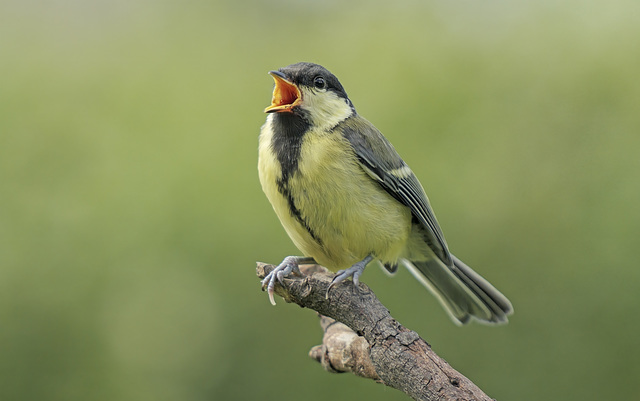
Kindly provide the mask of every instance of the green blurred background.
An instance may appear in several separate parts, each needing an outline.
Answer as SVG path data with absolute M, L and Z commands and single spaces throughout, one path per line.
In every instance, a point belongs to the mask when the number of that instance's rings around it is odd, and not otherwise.
M 359 111 L 387 135 L 426 187 L 452 250 L 509 296 L 517 311 L 507 327 L 454 326 L 432 296 L 404 270 L 392 281 L 374 266 L 363 277 L 399 321 L 423 335 L 443 357 L 493 397 L 504 400 L 640 399 L 637 381 L 640 376 L 640 272 L 637 255 L 640 230 L 640 3 L 634 0 L 594 1 L 356 1 L 55 1 L 7 1 L 0 3 L 0 400 L 358 400 L 406 400 L 402 393 L 350 375 L 330 375 L 306 354 L 322 337 L 314 312 L 281 302 L 271 307 L 255 276 L 255 261 L 279 262 L 284 256 L 297 253 L 261 191 L 256 173 L 257 137 L 274 84 L 266 71 L 302 60 L 323 64 L 340 78 Z

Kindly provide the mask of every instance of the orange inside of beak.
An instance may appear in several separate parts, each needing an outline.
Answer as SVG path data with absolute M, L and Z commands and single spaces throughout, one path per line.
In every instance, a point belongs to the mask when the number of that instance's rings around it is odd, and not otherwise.
M 300 92 L 296 85 L 275 74 L 271 73 L 275 82 L 271 105 L 263 110 L 267 113 L 276 112 L 290 112 L 293 107 L 299 104 L 301 96 Z

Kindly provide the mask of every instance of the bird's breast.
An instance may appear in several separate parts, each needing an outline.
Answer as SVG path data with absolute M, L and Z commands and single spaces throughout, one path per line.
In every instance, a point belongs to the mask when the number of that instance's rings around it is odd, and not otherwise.
M 357 160 L 349 142 L 339 132 L 307 130 L 298 145 L 300 149 L 291 149 L 291 155 L 296 157 L 294 170 L 287 170 L 280 161 L 273 144 L 278 134 L 268 122 L 263 128 L 260 142 L 259 161 L 260 179 L 264 190 L 288 234 L 299 249 L 307 256 L 312 256 L 321 264 L 334 270 L 348 267 L 372 253 L 384 262 L 395 262 L 404 249 L 410 230 L 410 212 L 407 207 L 399 203 L 366 174 Z

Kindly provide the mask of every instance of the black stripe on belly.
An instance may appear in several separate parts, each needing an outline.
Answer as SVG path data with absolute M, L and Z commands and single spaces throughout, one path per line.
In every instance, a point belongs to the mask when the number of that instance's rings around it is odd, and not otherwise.
M 290 179 L 298 170 L 298 163 L 302 145 L 305 136 L 311 125 L 301 116 L 295 113 L 285 113 L 275 113 L 273 120 L 273 128 L 272 147 L 275 153 L 281 168 L 281 177 L 277 181 L 277 186 L 279 191 L 287 200 L 290 213 L 305 229 L 314 240 L 322 247 L 322 241 L 309 225 L 302 215 L 300 210 L 296 207 L 294 198 L 289 187 Z
M 281 185 L 282 181 L 278 181 L 278 186 L 279 190 L 282 194 L 287 200 L 290 212 L 296 219 L 305 229 L 314 240 L 321 246 L 323 246 L 323 242 L 316 234 L 313 229 L 309 226 L 307 222 L 302 215 L 299 209 L 296 207 L 294 199 L 287 186 Z

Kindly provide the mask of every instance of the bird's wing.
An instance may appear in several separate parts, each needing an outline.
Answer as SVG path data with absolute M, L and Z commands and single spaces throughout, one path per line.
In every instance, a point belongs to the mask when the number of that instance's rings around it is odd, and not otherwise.
M 352 147 L 359 162 L 365 171 L 375 180 L 392 196 L 403 204 L 409 207 L 413 215 L 423 226 L 428 244 L 437 256 L 448 266 L 452 265 L 452 259 L 443 235 L 424 190 L 416 177 L 409 167 L 402 159 L 391 144 L 374 125 L 358 115 L 354 115 L 341 123 L 339 128 Z

